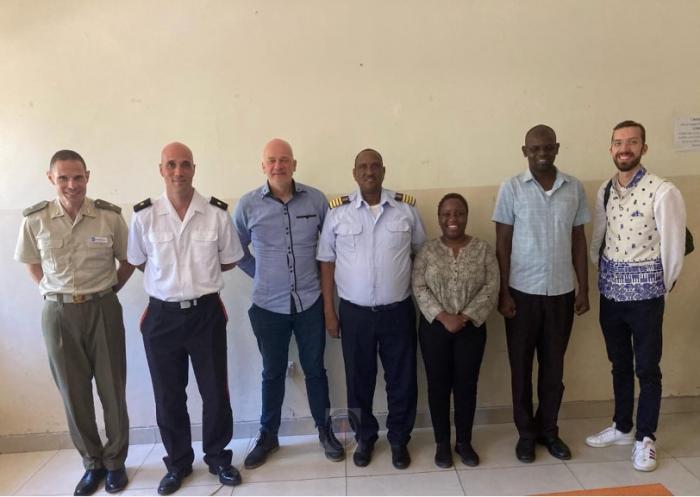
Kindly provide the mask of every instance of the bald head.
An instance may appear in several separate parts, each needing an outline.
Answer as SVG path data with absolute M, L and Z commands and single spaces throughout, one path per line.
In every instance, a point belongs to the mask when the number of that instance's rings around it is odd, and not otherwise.
M 161 165 L 165 163 L 164 157 L 179 157 L 188 158 L 189 162 L 193 164 L 193 156 L 192 152 L 189 147 L 179 142 L 173 142 L 168 144 L 162 149 L 161 156 Z
M 546 138 L 550 139 L 554 142 L 556 142 L 556 134 L 554 130 L 550 127 L 546 125 L 542 124 L 538 124 L 530 129 L 525 136 L 525 143 L 527 144 L 528 140 L 536 137 L 539 138 Z
M 272 152 L 275 155 L 283 154 L 292 160 L 294 159 L 293 152 L 291 145 L 286 141 L 279 138 L 274 138 L 265 145 L 263 149 L 262 155 L 263 163 Z

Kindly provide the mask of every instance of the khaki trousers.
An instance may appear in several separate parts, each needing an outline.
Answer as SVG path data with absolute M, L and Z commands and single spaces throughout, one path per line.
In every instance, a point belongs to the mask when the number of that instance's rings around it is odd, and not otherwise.
M 82 456 L 85 469 L 105 468 L 111 470 L 123 468 L 128 451 L 129 425 L 125 395 L 126 371 L 125 334 L 121 306 L 115 293 L 110 293 L 80 304 L 64 303 L 45 300 L 42 316 L 42 328 L 53 377 L 63 399 L 70 435 L 76 448 Z M 92 381 L 94 377 L 104 414 L 107 442 L 103 445 L 99 435 L 95 417 Z

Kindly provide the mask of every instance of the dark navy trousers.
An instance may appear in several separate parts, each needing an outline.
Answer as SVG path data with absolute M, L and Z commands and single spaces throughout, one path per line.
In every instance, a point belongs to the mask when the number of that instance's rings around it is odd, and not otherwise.
M 620 302 L 611 300 L 601 295 L 600 300 L 600 324 L 605 340 L 608 357 L 612 365 L 613 388 L 615 399 L 615 411 L 613 419 L 618 430 L 627 433 L 633 428 L 634 386 L 634 376 L 636 372 L 640 387 L 637 415 L 636 440 L 642 441 L 645 436 L 654 439 L 654 434 L 657 428 L 662 392 L 660 363 L 662 352 L 662 328 L 664 308 L 664 297 L 639 301 Z
M 342 346 L 345 365 L 348 407 L 356 438 L 368 442 L 377 440 L 379 426 L 372 409 L 377 375 L 377 353 L 382 362 L 386 387 L 388 408 L 387 425 L 389 443 L 395 446 L 408 443 L 415 422 L 417 397 L 416 362 L 417 340 L 415 307 L 410 297 L 400 302 L 375 308 L 362 307 L 341 299 L 339 307 L 339 316 L 342 335 Z
M 157 422 L 167 455 L 163 459 L 168 470 L 181 472 L 192 466 L 194 455 L 191 445 L 191 425 L 186 403 L 189 365 L 191 361 L 203 405 L 203 442 L 204 460 L 209 466 L 230 465 L 233 452 L 225 448 L 232 438 L 233 422 L 228 388 L 227 373 L 226 313 L 218 294 L 212 294 L 199 299 L 196 306 L 181 310 L 176 303 L 162 302 L 152 298 L 142 320 L 141 329 L 155 396 Z

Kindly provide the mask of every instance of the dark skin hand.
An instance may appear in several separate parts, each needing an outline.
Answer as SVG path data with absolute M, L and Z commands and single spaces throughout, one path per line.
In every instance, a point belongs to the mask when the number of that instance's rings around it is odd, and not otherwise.
M 496 222 L 496 233 L 497 237 L 496 246 L 496 253 L 499 266 L 501 283 L 499 292 L 498 311 L 505 317 L 510 319 L 516 316 L 516 305 L 510 293 L 509 288 L 510 261 L 512 249 L 513 226 Z
M 457 333 L 465 327 L 467 323 L 471 321 L 469 317 L 463 314 L 450 314 L 444 311 L 436 315 L 436 320 L 438 320 L 445 328 L 449 332 L 453 334 Z

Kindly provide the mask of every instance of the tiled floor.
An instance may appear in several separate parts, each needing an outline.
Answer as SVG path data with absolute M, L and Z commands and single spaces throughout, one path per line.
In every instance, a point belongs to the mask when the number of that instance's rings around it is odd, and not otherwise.
M 264 466 L 252 471 L 242 470 L 243 484 L 234 488 L 220 486 L 201 461 L 201 443 L 195 444 L 196 463 L 194 473 L 186 479 L 179 494 L 188 495 L 499 495 L 540 493 L 660 482 L 676 495 L 699 495 L 700 489 L 700 413 L 662 415 L 658 434 L 659 469 L 648 474 L 634 471 L 629 460 L 631 447 L 589 448 L 583 442 L 586 435 L 602 429 L 610 421 L 602 418 L 561 421 L 561 437 L 572 447 L 574 458 L 566 463 L 553 458 L 542 448 L 538 447 L 536 463 L 521 464 L 514 457 L 515 431 L 511 424 L 476 426 L 474 433 L 474 446 L 481 456 L 482 464 L 476 468 L 468 468 L 459 462 L 451 469 L 439 469 L 433 464 L 434 447 L 431 430 L 415 430 L 409 447 L 413 461 L 408 470 L 398 471 L 391 466 L 389 448 L 385 438 L 380 438 L 372 462 L 367 468 L 356 468 L 350 459 L 355 442 L 347 442 L 348 460 L 340 463 L 328 462 L 323 455 L 315 436 L 284 437 L 280 440 L 281 448 Z M 0 455 L 0 494 L 30 495 L 70 495 L 83 470 L 75 450 L 51 451 Z M 121 495 L 154 495 L 157 484 L 164 473 L 162 444 L 131 446 L 127 462 L 130 484 Z M 238 468 L 255 439 L 236 439 L 230 445 L 234 453 L 234 463 Z

